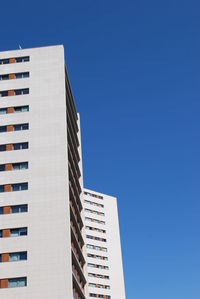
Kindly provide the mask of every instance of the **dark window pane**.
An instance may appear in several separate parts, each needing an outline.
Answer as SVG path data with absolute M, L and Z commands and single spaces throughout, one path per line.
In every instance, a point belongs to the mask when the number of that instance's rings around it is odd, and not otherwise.
M 0 111 L 0 115 L 5 114 L 7 114 L 7 108 L 1 108 Z
M 22 148 L 24 149 L 28 149 L 28 142 L 24 143 L 22 143 Z
M 6 151 L 6 145 L 0 145 L 0 151 Z
M 0 64 L 9 64 L 9 59 L 1 59 L 0 62 Z
M 27 234 L 27 228 L 21 228 L 19 231 L 19 235 L 22 236 L 28 235 Z
M 28 62 L 29 61 L 29 57 L 28 56 L 26 57 L 20 57 L 16 58 L 16 62 L 18 63 L 23 62 Z
M 0 167 L 0 171 L 5 171 L 5 164 L 1 164 Z
M 1 91 L 0 93 L 0 97 L 3 97 L 8 96 L 8 91 Z
M 5 126 L 0 126 L 0 133 L 6 132 L 7 131 L 7 127 Z
M 21 186 L 21 190 L 27 190 L 28 188 L 28 183 L 22 183 Z
M 27 260 L 27 252 L 21 252 L 20 255 L 20 260 Z

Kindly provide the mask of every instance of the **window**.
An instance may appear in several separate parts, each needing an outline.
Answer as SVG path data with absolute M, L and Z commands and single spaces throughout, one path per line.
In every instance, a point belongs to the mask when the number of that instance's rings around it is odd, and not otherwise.
M 8 188 L 10 189 L 7 189 L 7 192 L 12 191 L 19 191 L 28 190 L 28 183 L 26 182 L 24 183 L 8 184 L 4 185 L 0 185 L 0 192 L 5 192 L 5 188 L 9 187 Z
M 105 222 L 106 221 L 103 221 L 96 219 L 88 217 L 85 217 L 85 220 L 96 223 L 103 224 L 104 226 Z
M 89 287 L 101 288 L 106 289 L 110 289 L 110 286 L 106 285 L 97 284 L 93 283 L 89 283 Z
M 28 169 L 28 162 L 22 162 L 18 163 L 14 163 L 12 164 L 12 168 L 13 170 L 17 170 Z
M 87 254 L 88 257 L 97 259 L 102 260 L 108 260 L 108 257 L 102 256 L 91 254 Z
M 94 273 L 88 273 L 89 278 L 90 277 L 93 277 L 101 279 L 109 279 L 109 276 L 105 275 L 98 274 Z
M 5 64 L 9 64 L 9 59 L 1 59 L 0 61 L 0 65 Z
M 86 235 L 86 238 L 96 240 L 96 241 L 107 242 L 107 240 L 106 239 L 93 236 L 89 235 Z
M 106 295 L 98 294 L 90 293 L 89 296 L 94 298 L 98 298 L 111 299 L 111 296 L 110 295 Z
M 9 79 L 9 75 L 0 75 L 0 81 L 4 80 L 8 80 Z
M 29 76 L 29 72 L 24 72 L 22 73 L 18 73 L 6 74 L 0 75 L 0 81 L 14 79 L 28 78 Z
M 0 153 L 2 151 L 6 151 L 6 145 L 0 145 Z
M 13 127 L 14 131 L 27 130 L 29 129 L 29 124 L 27 123 L 23 124 L 21 124 L 13 125 Z
M 29 94 L 29 88 L 24 88 L 26 89 L 20 89 L 14 90 L 14 94 L 17 95 L 24 95 Z
M 29 110 L 29 106 L 28 105 L 26 106 L 22 106 L 14 107 L 14 111 L 15 113 L 24 112 L 28 112 Z
M 88 195 L 95 198 L 103 199 L 103 196 L 97 195 L 98 194 L 93 194 L 89 192 L 86 192 L 85 190 L 84 194 L 87 195 Z
M 12 107 L 0 108 L 0 115 L 8 114 L 12 113 L 27 112 L 29 111 L 29 106 L 27 105 L 25 106 L 20 106 Z
M 85 212 L 91 213 L 96 215 L 105 216 L 105 213 L 98 211 L 85 208 Z
M 18 57 L 14 60 L 16 60 L 16 63 L 26 62 L 30 61 L 30 57 L 28 56 L 24 57 Z
M 10 262 L 21 261 L 27 260 L 27 252 L 17 252 L 13 253 L 10 253 L 9 256 L 9 260 Z
M 0 111 L 0 115 L 7 114 L 7 108 L 1 108 Z
M 16 278 L 8 279 L 8 288 L 23 287 L 27 286 L 27 278 L 25 277 L 21 277 L 23 278 Z
M 89 226 L 84 227 L 88 230 L 92 231 L 96 231 L 102 233 L 106 233 L 106 230 L 101 229 Z
M 3 133 L 7 131 L 7 126 L 0 126 L 0 133 Z
M 23 227 L 25 228 L 18 228 L 10 229 L 10 237 L 16 237 L 23 236 L 27 236 L 27 227 Z
M 3 165 L 0 165 L 0 171 L 5 171 L 5 164 L 1 164 Z
M 19 213 L 23 213 L 28 212 L 28 205 L 26 204 L 22 204 L 24 205 L 20 205 L 6 206 L 0 207 L 0 215 L 6 215 Z M 3 211 L 5 210 L 6 212 Z
M 22 89 L 11 90 L 7 91 L 9 90 L 4 91 L 0 91 L 0 97 L 5 97 L 11 95 L 11 96 L 16 95 L 24 95 L 29 94 L 29 88 L 26 88 Z M 11 92 L 11 94 L 8 93 Z
M 84 200 L 85 203 L 99 207 L 104 208 L 104 205 L 102 204 L 97 203 L 92 201 L 86 200 Z
M 99 251 L 107 252 L 107 248 L 102 247 L 94 245 L 87 244 L 86 247 L 90 249 L 93 249 Z
M 22 142 L 22 143 L 6 144 L 0 145 L 0 152 L 2 151 L 6 151 L 8 146 L 9 149 L 7 150 L 15 150 L 28 149 L 28 142 Z
M 28 169 L 28 162 L 22 162 L 18 163 L 12 163 L 4 164 L 0 164 L 0 171 L 15 170 Z
M 29 72 L 24 72 L 22 73 L 16 73 L 15 76 L 16 79 L 27 78 L 29 77 Z
M 8 91 L 0 91 L 0 97 L 4 97 L 8 96 Z
M 26 204 L 22 205 L 17 205 L 11 206 L 11 213 L 14 213 L 12 214 L 17 213 L 21 213 L 28 212 L 28 205 Z
M 14 150 L 28 149 L 28 142 L 24 142 L 22 143 L 17 143 L 13 144 L 13 150 Z
M 17 63 L 28 62 L 30 61 L 30 57 L 29 56 L 26 56 L 22 57 L 12 58 L 0 59 L 0 65 L 12 63 L 16 63 L 15 62 Z
M 100 265 L 96 264 L 88 263 L 88 267 L 102 269 L 107 270 L 110 268 L 108 266 Z
M 12 189 L 12 191 L 21 191 L 29 189 L 28 188 L 28 183 L 16 183 L 18 184 L 13 184 L 11 185 Z

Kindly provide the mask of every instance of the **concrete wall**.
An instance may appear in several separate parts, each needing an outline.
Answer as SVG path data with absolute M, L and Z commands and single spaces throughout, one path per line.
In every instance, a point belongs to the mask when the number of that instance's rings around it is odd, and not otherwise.
M 85 226 L 89 226 L 101 229 L 106 231 L 105 233 L 88 230 L 86 228 L 86 235 L 90 235 L 96 237 L 102 238 L 107 240 L 107 242 L 98 241 L 85 238 L 85 243 L 106 248 L 107 248 L 107 252 L 87 248 L 87 253 L 96 255 L 100 256 L 104 256 L 109 259 L 106 261 L 94 258 L 87 257 L 87 263 L 96 264 L 109 267 L 109 269 L 103 269 L 88 267 L 87 272 L 91 273 L 109 276 L 109 279 L 105 279 L 93 277 L 88 277 L 88 283 L 91 283 L 103 285 L 109 285 L 110 289 L 105 289 L 93 287 L 89 287 L 89 293 L 100 294 L 109 296 L 113 299 L 125 299 L 125 295 L 124 282 L 121 249 L 119 227 L 117 205 L 117 201 L 115 197 L 110 196 L 100 193 L 86 189 L 84 189 L 85 192 L 102 197 L 104 199 L 97 198 L 90 195 L 84 194 L 84 207 L 86 209 L 94 210 L 96 212 L 100 212 L 105 214 L 103 215 L 98 215 L 85 211 L 85 217 L 93 218 L 105 222 L 105 224 L 101 224 L 92 222 L 85 220 Z M 85 201 L 88 201 L 103 205 L 103 207 L 98 207 L 94 205 L 89 204 Z
M 29 141 L 29 149 L 5 152 L 0 152 L 0 164 L 5 163 L 29 161 L 29 169 L 4 172 L 0 172 L 0 184 L 23 182 L 29 182 L 29 191 L 0 193 L 0 207 L 11 204 L 19 204 L 28 203 L 29 213 L 6 215 L 0 215 L 0 229 L 28 226 L 28 237 L 0 238 L 0 252 L 28 251 L 28 260 L 21 262 L 0 263 L 0 279 L 27 276 L 27 287 L 9 289 L 0 289 L 0 299 L 33 299 L 40 298 L 57 299 L 72 298 L 72 281 L 71 258 L 68 179 L 66 113 L 65 91 L 64 52 L 63 46 L 50 47 L 4 52 L 0 52 L 0 59 L 23 56 L 30 56 L 30 62 L 0 65 L 0 75 L 24 71 L 30 71 L 30 78 L 5 81 L 0 81 L 0 91 L 21 88 L 30 88 L 30 95 L 25 95 L 0 98 L 0 108 L 21 105 L 29 105 L 30 111 L 23 113 L 0 115 L 0 125 L 23 123 L 29 122 L 29 130 L 16 132 L 0 133 L 0 144 Z

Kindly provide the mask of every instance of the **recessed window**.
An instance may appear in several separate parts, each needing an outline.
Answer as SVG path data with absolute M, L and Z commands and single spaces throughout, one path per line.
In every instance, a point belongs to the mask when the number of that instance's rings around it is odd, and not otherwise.
M 9 256 L 9 261 L 11 262 L 22 261 L 27 260 L 27 252 L 17 252 L 13 253 L 10 253 Z
M 9 90 L 4 91 L 0 91 L 0 97 L 14 96 L 19 95 L 24 95 L 29 94 L 29 88 L 25 88 L 21 89 Z
M 21 162 L 19 163 L 12 163 L 12 169 L 15 170 L 19 170 L 28 169 L 28 162 Z
M 17 95 L 24 95 L 29 94 L 29 89 L 27 88 L 25 89 L 20 89 L 14 90 L 14 94 Z
M 22 112 L 28 112 L 29 111 L 29 107 L 27 104 L 26 106 L 22 106 L 14 107 L 14 111 L 15 113 Z
M 108 260 L 108 257 L 102 256 L 91 254 L 87 254 L 88 257 L 91 258 L 102 260 Z
M 7 114 L 7 108 L 1 108 L 0 111 L 0 115 Z
M 24 72 L 22 73 L 16 73 L 15 76 L 16 79 L 28 78 L 29 76 L 29 72 Z
M 95 268 L 107 270 L 110 268 L 107 266 L 96 264 L 88 263 L 88 267 L 93 268 Z
M 108 241 L 104 238 L 97 237 L 89 235 L 86 235 L 86 238 L 96 240 L 97 241 L 106 242 Z
M 6 171 L 17 170 L 21 170 L 28 169 L 28 162 L 21 162 L 17 163 L 12 163 L 4 164 L 0 164 L 0 171 Z
M 8 132 L 7 131 L 7 126 L 0 126 L 0 133 Z
M 29 56 L 26 56 L 22 57 L 12 58 L 0 59 L 0 65 L 13 63 L 17 63 L 28 62 L 30 61 L 30 57 Z
M 0 97 L 4 97 L 8 96 L 8 91 L 0 91 Z
M 106 233 L 106 230 L 101 229 L 94 227 L 88 226 L 84 227 L 88 230 L 92 231 L 96 231 L 102 233 Z
M 0 75 L 0 81 L 5 80 L 9 80 L 9 75 L 5 74 L 7 75 Z
M 21 183 L 11 184 L 0 185 L 0 193 L 5 192 L 10 192 L 19 191 L 28 190 L 28 184 L 26 181 L 25 183 Z
M 16 278 L 8 279 L 8 288 L 24 287 L 27 286 L 27 278 L 25 277 L 21 277 L 23 278 Z
M 21 227 L 23 228 L 18 228 L 6 229 L 0 230 L 0 238 L 16 237 L 23 236 L 27 236 L 28 232 L 28 231 L 27 227 Z
M 17 150 L 28 149 L 28 142 L 24 142 L 20 143 L 6 144 L 0 145 L 0 152 L 4 151 Z
M 96 219 L 88 217 L 85 217 L 85 220 L 92 222 L 101 224 L 105 225 L 105 221 L 103 221 Z
M 111 296 L 110 295 L 106 295 L 98 294 L 90 293 L 89 296 L 93 298 L 100 298 L 107 299 L 111 299 Z
M 0 108 L 0 115 L 6 114 L 19 113 L 24 112 L 28 112 L 29 110 L 29 106 L 27 105 L 23 106 L 9 107 L 4 108 Z
M 105 216 L 105 213 L 98 211 L 85 208 L 85 212 L 91 213 L 95 215 Z
M 24 56 L 26 57 L 19 57 L 15 58 L 16 62 L 16 63 L 27 62 L 31 59 L 30 58 L 29 56 Z
M 28 205 L 26 204 L 22 205 L 19 205 L 11 206 L 11 213 L 24 213 L 28 211 Z
M 9 253 L 4 253 L 0 254 L 0 263 L 8 262 L 12 262 L 23 261 L 27 260 L 27 252 L 25 251 L 21 252 L 17 252 Z
M 9 64 L 9 59 L 1 59 L 0 61 L 0 65 L 7 64 Z
M 28 130 L 29 128 L 29 124 L 27 123 L 23 123 L 25 124 L 21 124 L 13 125 L 14 132 L 15 131 Z
M 10 229 L 10 237 L 16 237 L 23 236 L 27 236 L 27 227 L 23 227 L 25 228 L 18 228 Z
M 13 150 L 14 150 L 28 149 L 28 142 L 24 142 L 22 143 L 17 143 L 13 144 Z
M 24 213 L 28 212 L 28 206 L 27 204 L 23 204 L 21 205 L 16 205 L 6 206 L 0 207 L 0 215 L 6 215 L 20 213 Z
M 28 188 L 28 183 L 16 183 L 18 184 L 13 184 L 11 185 L 12 189 L 12 191 L 21 191 L 29 189 Z

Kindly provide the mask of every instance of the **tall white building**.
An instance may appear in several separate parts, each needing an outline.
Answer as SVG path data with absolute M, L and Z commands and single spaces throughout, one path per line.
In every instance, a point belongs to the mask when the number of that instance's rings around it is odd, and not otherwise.
M 88 291 L 91 298 L 120 299 L 125 299 L 125 294 L 123 272 L 121 250 L 119 227 L 117 206 L 117 202 L 116 198 L 100 193 L 86 189 L 84 189 L 84 209 L 85 217 L 84 221 L 86 236 L 85 234 L 86 251 Z
M 88 294 L 86 252 L 84 226 L 82 166 L 81 150 L 80 125 L 66 71 L 63 46 L 53 46 L 40 48 L 0 52 L 0 299 L 34 299 L 38 298 L 59 299 L 83 299 L 93 297 Z M 114 292 L 112 298 L 117 299 Z

